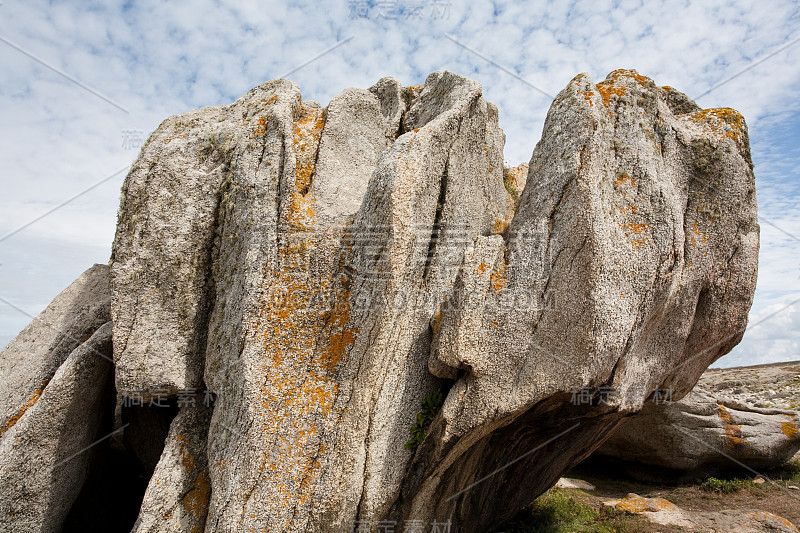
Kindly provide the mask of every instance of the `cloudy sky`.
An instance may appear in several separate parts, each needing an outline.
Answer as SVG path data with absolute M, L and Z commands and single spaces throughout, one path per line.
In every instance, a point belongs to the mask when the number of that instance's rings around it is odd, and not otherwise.
M 701 107 L 734 107 L 744 115 L 749 125 L 756 173 L 762 236 L 759 283 L 744 342 L 714 366 L 731 366 L 800 359 L 800 301 L 800 252 L 800 32 L 800 6 L 793 0 L 720 2 L 624 1 L 548 2 L 427 0 L 305 2 L 237 1 L 46 2 L 37 0 L 1 0 L 0 5 L 0 229 L 0 347 L 6 344 L 61 290 L 94 262 L 108 262 L 122 182 L 143 141 L 166 116 L 202 106 L 228 104 L 263 81 L 285 76 L 297 81 L 305 97 L 325 104 L 345 87 L 367 87 L 388 74 L 408 85 L 421 84 L 428 73 L 445 68 L 481 81 L 486 98 L 498 105 L 507 140 L 505 158 L 510 165 L 528 161 L 540 134 L 551 99 L 578 73 L 585 72 L 598 82 L 615 68 L 634 68 L 663 85 L 671 85 L 696 98 Z

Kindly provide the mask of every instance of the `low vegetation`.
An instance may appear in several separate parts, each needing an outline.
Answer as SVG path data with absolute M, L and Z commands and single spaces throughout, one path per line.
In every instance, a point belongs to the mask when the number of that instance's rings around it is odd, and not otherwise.
M 405 443 L 405 447 L 409 449 L 416 449 L 422 442 L 427 434 L 428 427 L 435 417 L 442 405 L 443 401 L 443 396 L 441 390 L 437 390 L 421 402 L 422 410 L 417 413 L 416 424 L 410 428 L 410 440 Z
M 623 512 L 610 508 L 597 509 L 576 499 L 566 491 L 558 489 L 551 489 L 533 502 L 513 519 L 497 530 L 506 533 L 620 533 L 639 531 L 636 527 L 635 519 Z
M 746 488 L 754 487 L 753 481 L 745 479 L 736 478 L 728 480 L 724 479 L 719 479 L 714 477 L 710 477 L 703 481 L 700 486 L 701 490 L 708 492 L 713 492 L 723 494 L 730 494 Z

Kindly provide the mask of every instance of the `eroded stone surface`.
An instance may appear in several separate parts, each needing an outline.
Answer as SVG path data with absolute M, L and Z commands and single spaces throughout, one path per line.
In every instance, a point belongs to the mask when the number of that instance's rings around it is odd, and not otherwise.
M 37 531 L 59 531 L 81 489 L 93 456 L 91 445 L 104 436 L 99 434 L 104 413 L 103 399 L 108 396 L 113 368 L 112 361 L 111 323 L 106 323 L 70 354 L 55 373 L 39 398 L 0 439 L 0 484 L 3 488 L 0 498 L 0 532 Z
M 0 352 L 0 436 L 18 421 L 28 408 L 34 405 L 57 370 L 71 352 L 90 337 L 104 324 L 110 320 L 110 301 L 109 266 L 97 264 L 85 272 L 51 302 L 46 309 Z
M 742 337 L 755 284 L 758 244 L 754 183 L 744 122 L 739 113 L 725 109 L 675 113 L 675 95 L 632 71 L 615 71 L 596 86 L 586 75 L 577 76 L 556 98 L 529 166 L 527 186 L 504 240 L 481 236 L 468 250 L 457 288 L 438 325 L 429 366 L 437 375 L 452 376 L 441 364 L 462 375 L 449 392 L 441 412 L 415 460 L 415 476 L 407 480 L 403 516 L 429 518 L 447 516 L 476 530 L 491 526 L 490 517 L 524 505 L 554 482 L 567 465 L 600 443 L 625 413 L 638 411 L 656 389 L 670 389 L 678 399 L 688 392 L 709 364 L 732 348 Z M 590 390 L 591 401 L 577 405 L 569 391 Z M 483 490 L 472 490 L 472 484 L 489 477 Z

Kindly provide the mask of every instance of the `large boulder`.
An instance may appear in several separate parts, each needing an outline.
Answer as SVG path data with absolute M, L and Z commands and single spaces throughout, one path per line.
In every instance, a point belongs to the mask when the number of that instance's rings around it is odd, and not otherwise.
M 660 87 L 634 71 L 621 70 L 596 85 L 584 74 L 573 79 L 554 101 L 525 177 L 504 170 L 497 108 L 484 100 L 479 83 L 446 71 L 432 73 L 423 85 L 409 88 L 387 77 L 368 90 L 346 89 L 325 107 L 302 98 L 297 85 L 285 79 L 264 83 L 230 105 L 197 110 L 167 119 L 150 137 L 125 182 L 111 264 L 115 377 L 120 406 L 207 394 L 216 398 L 210 418 L 183 410 L 173 422 L 141 509 L 136 530 L 336 532 L 378 527 L 431 528 L 448 524 L 452 531 L 485 531 L 509 517 L 591 452 L 627 415 L 639 411 L 658 389 L 671 388 L 677 398 L 688 393 L 706 367 L 740 341 L 755 287 L 758 245 L 754 180 L 744 119 L 732 109 L 702 110 L 678 91 Z M 587 402 L 573 402 L 577 390 L 587 391 Z
M 281 79 L 258 87 L 231 105 L 195 111 L 166 120 L 147 143 L 126 182 L 112 264 L 117 385 L 122 394 L 210 390 L 218 396 L 208 435 L 211 493 L 205 530 L 339 531 L 378 521 L 451 521 L 458 530 L 479 531 L 510 515 L 556 481 L 561 473 L 591 452 L 625 415 L 638 411 L 656 389 L 670 387 L 678 397 L 688 392 L 706 367 L 740 341 L 755 286 L 758 243 L 754 181 L 745 122 L 735 110 L 702 110 L 677 90 L 661 88 L 633 71 L 616 71 L 596 86 L 585 74 L 575 78 L 554 101 L 519 199 L 502 163 L 502 137 L 495 107 L 483 100 L 480 84 L 448 72 L 433 73 L 421 87 L 406 88 L 386 77 L 368 91 L 347 89 L 325 108 L 303 99 L 293 83 Z M 594 389 L 594 401 L 579 406 L 570 401 L 575 387 Z
M 610 459 L 624 462 L 617 464 L 632 476 L 649 481 L 666 478 L 679 480 L 744 471 L 754 472 L 775 467 L 791 459 L 800 449 L 800 417 L 795 410 L 775 408 L 792 406 L 800 396 L 800 387 L 796 383 L 800 366 L 795 365 L 776 365 L 707 371 L 693 391 L 679 401 L 671 402 L 666 393 L 660 402 L 648 403 L 639 413 L 625 421 L 596 452 L 592 462 L 596 464 Z

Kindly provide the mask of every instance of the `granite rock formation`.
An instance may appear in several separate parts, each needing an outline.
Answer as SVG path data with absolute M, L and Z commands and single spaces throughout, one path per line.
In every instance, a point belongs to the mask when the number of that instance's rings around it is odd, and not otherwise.
M 671 388 L 677 398 L 689 392 L 706 367 L 741 340 L 755 287 L 758 249 L 755 188 L 746 126 L 741 115 L 730 109 L 703 110 L 681 93 L 631 71 L 618 70 L 596 85 L 584 74 L 573 79 L 554 101 L 526 172 L 504 170 L 498 109 L 483 98 L 479 83 L 446 71 L 432 73 L 422 86 L 406 87 L 386 77 L 368 90 L 346 89 L 325 107 L 303 99 L 296 84 L 281 79 L 258 86 L 231 105 L 200 109 L 167 119 L 149 139 L 125 181 L 111 263 L 113 347 L 119 428 L 131 398 L 150 403 L 165 398 L 179 405 L 145 495 L 135 531 L 154 531 L 177 527 L 210 533 L 233 531 L 349 531 L 355 526 L 449 523 L 453 532 L 490 530 L 557 481 L 562 473 L 591 453 L 627 415 L 639 411 L 658 389 Z M 213 407 L 180 406 L 181 398 L 199 394 L 214 396 Z M 575 390 L 588 391 L 587 401 L 575 402 Z

